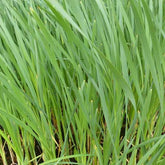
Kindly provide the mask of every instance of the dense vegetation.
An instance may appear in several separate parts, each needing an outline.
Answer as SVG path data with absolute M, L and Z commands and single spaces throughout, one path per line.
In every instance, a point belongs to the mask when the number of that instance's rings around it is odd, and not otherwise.
M 165 67 L 165 0 L 159 0 L 45 0 L 0 0 L 0 129 L 0 163 L 6 165 L 13 163 L 20 165 L 35 164 L 72 164 L 127 165 L 141 164 L 152 165 L 165 165 L 165 99 L 164 95 Z

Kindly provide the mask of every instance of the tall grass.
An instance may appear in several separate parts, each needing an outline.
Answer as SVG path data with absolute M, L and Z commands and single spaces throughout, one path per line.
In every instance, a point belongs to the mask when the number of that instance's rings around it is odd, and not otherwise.
M 0 162 L 6 165 L 12 163 L 18 163 L 18 165 L 35 164 L 94 164 L 104 165 L 111 164 L 134 165 L 165 164 L 165 104 L 164 92 L 165 70 L 165 1 L 143 0 L 54 0 L 0 0 L 0 127 Z

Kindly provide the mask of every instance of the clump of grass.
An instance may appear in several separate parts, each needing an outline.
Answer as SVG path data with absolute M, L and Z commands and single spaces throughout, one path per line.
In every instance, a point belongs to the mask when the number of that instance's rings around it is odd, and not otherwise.
M 154 1 L 138 0 L 93 0 L 89 1 L 81 0 L 28 0 L 0 0 L 0 127 L 0 162 L 7 165 L 11 163 L 26 164 L 98 164 L 102 165 L 111 164 L 139 164 L 165 164 L 165 126 L 164 117 L 165 113 L 164 96 L 165 62 L 164 58 L 165 48 L 165 13 L 164 0 Z

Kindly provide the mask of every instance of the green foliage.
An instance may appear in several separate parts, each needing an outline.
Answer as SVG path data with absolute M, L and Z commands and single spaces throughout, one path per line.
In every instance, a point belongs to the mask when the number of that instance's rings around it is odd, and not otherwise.
M 164 0 L 155 1 L 149 0 L 65 0 L 0 0 L 0 128 L 0 160 L 3 164 L 18 163 L 18 165 L 37 164 L 98 164 L 102 165 L 113 164 L 132 165 L 155 164 L 160 165 L 165 163 L 165 104 L 164 92 L 165 70 L 165 9 Z

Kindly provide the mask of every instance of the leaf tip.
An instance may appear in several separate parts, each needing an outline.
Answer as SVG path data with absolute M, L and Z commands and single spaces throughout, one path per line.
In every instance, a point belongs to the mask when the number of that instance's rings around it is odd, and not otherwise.
M 32 12 L 33 14 L 34 10 L 31 6 L 30 8 L 31 14 Z

